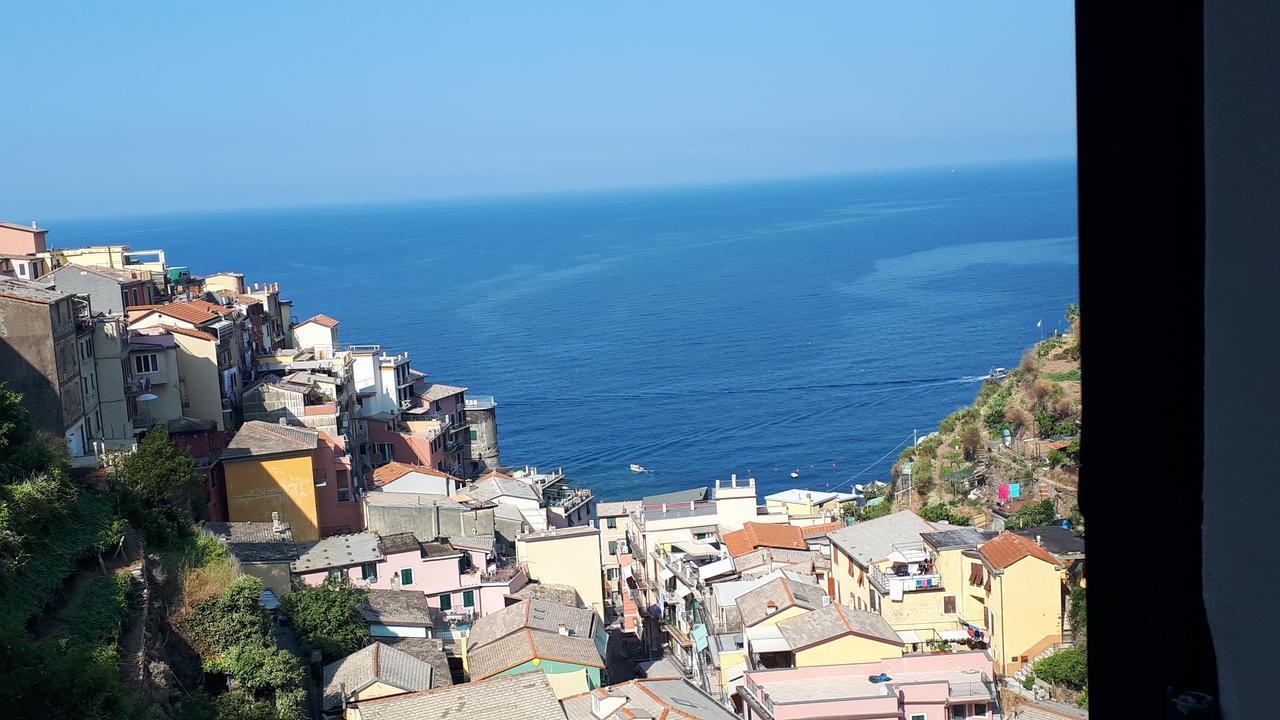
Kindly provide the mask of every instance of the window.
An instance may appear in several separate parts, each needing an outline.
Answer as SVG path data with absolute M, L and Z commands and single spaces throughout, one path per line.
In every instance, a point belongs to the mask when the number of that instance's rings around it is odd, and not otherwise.
M 960 704 L 962 705 L 955 705 L 951 707 L 950 717 L 954 720 L 965 720 L 968 716 L 966 705 Z
M 617 529 L 617 518 L 611 517 L 607 519 L 607 528 L 612 529 Z
M 470 439 L 473 443 L 477 441 L 478 437 L 477 436 L 477 431 L 473 429 L 471 429 L 469 435 L 470 433 Z
M 132 289 L 132 299 L 134 306 L 140 303 L 138 291 L 136 287 Z
M 327 572 L 328 577 L 338 578 L 342 578 L 344 574 L 341 569 L 331 569 Z
M 85 342 L 85 352 L 87 357 L 93 357 L 93 347 L 92 342 Z
M 463 592 L 463 603 L 464 607 L 471 608 L 475 606 L 474 597 L 474 591 L 468 590 Z
M 975 703 L 972 707 L 972 711 L 971 715 L 975 717 L 984 716 L 987 714 L 987 705 L 984 703 Z
M 607 580 L 613 581 L 619 579 L 619 569 L 615 568 L 607 568 L 606 571 L 606 576 Z
M 362 565 L 362 579 L 372 582 L 376 582 L 377 578 L 376 563 L 366 563 Z
M 441 409 L 440 402 L 438 401 L 434 401 L 433 406 L 433 408 L 435 412 L 439 412 Z
M 134 355 L 134 369 L 136 373 L 143 374 L 149 374 L 158 372 L 158 356 L 154 354 Z
M 971 571 L 969 581 L 970 585 L 975 586 L 982 586 L 984 583 L 984 567 L 982 563 L 971 563 Z
M 412 569 L 406 568 L 399 571 L 401 585 L 406 586 L 413 584 L 413 574 Z
M 394 453 L 393 446 L 389 443 L 378 443 L 376 442 L 373 444 L 374 448 L 374 452 L 389 462 L 394 459 Z
M 350 493 L 349 489 L 345 488 L 339 488 L 337 492 L 338 500 L 344 502 L 349 501 L 350 497 Z
M 442 611 L 446 611 L 451 610 L 452 606 L 452 600 L 451 595 L 444 595 L 440 596 L 440 607 Z
M 313 469 L 313 482 L 315 486 L 322 487 L 327 484 L 327 477 L 323 469 Z
M 928 720 L 926 715 L 922 713 L 914 714 L 910 715 L 910 720 Z
M 617 555 L 618 545 L 617 541 L 608 541 L 608 553 L 611 555 Z
M 25 264 L 18 264 L 19 275 L 25 277 L 27 273 L 26 266 Z
M 949 614 L 954 614 L 956 611 L 956 596 L 943 596 L 943 612 Z

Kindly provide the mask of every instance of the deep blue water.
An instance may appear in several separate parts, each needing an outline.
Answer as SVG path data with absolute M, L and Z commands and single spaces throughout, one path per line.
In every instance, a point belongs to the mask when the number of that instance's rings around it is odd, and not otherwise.
M 1022 350 L 1061 321 L 1065 304 L 1077 301 L 1076 178 L 1073 160 L 725 186 L 369 206 L 356 206 L 50 222 L 50 242 L 65 247 L 107 242 L 168 250 L 169 261 L 200 273 L 238 269 L 251 281 L 279 281 L 300 319 L 321 311 L 340 319 L 343 342 L 373 342 L 412 353 L 414 366 L 439 380 L 497 396 L 503 463 L 559 466 L 609 500 L 707 483 L 732 472 L 755 475 L 763 494 L 792 486 L 835 487 L 869 467 L 859 481 L 886 477 L 899 442 L 971 401 L 990 366 L 1016 366 Z M 636 477 L 627 464 L 642 463 L 654 474 Z

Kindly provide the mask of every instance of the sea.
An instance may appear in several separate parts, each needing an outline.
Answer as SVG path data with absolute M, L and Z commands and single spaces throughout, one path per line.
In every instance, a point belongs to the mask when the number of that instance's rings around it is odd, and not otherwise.
M 339 319 L 342 343 L 376 343 L 391 351 L 411 353 L 413 367 L 442 382 L 496 397 L 502 463 L 559 469 L 606 501 L 708 484 L 732 474 L 755 477 L 761 496 L 793 487 L 848 491 L 852 484 L 885 479 L 902 448 L 973 399 L 989 369 L 1016 366 L 1024 349 L 1065 325 L 1064 306 L 1078 301 L 1076 164 L 1073 159 L 995 165 L 904 170 L 752 183 L 379 204 L 70 220 L 48 223 L 51 244 L 63 247 L 108 243 L 167 251 L 168 262 L 198 274 L 239 270 L 251 282 L 278 281 L 298 320 L 320 312 Z

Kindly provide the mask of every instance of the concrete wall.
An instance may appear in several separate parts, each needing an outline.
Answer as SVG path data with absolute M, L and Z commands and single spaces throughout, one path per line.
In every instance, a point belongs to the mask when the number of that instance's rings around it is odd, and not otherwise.
M 229 518 L 231 522 L 244 521 L 271 522 L 273 510 L 292 527 L 294 538 L 298 541 L 319 540 L 320 528 L 315 496 L 311 454 L 304 453 L 290 457 L 224 462 Z
M 7 389 L 24 394 L 23 406 L 29 409 L 34 427 L 59 436 L 80 419 L 83 413 L 83 400 L 78 376 L 77 347 L 70 299 L 65 299 L 49 304 L 0 297 L 0 379 L 5 380 Z
M 454 482 L 443 477 L 417 472 L 410 472 L 392 482 L 381 487 L 376 491 L 453 496 L 457 489 Z
M 336 328 L 331 329 L 314 322 L 295 326 L 293 330 L 293 338 L 294 346 L 301 349 L 310 348 L 332 352 L 338 344 L 338 333 Z
M 807 667 L 876 661 L 884 658 L 901 656 L 903 652 L 903 645 L 885 642 L 855 635 L 847 635 L 819 645 L 798 651 L 794 653 L 795 667 Z
M 173 337 L 178 347 L 176 356 L 181 392 L 187 407 L 183 410 L 186 416 L 215 421 L 219 430 L 226 430 L 223 417 L 219 374 L 217 364 L 217 346 L 214 338 L 204 339 L 174 333 Z
M 385 535 L 412 531 L 419 539 L 430 540 L 440 537 L 491 536 L 501 532 L 495 525 L 495 517 L 492 509 L 470 510 L 466 508 L 411 504 L 407 501 L 405 505 L 384 505 L 366 504 L 365 511 L 369 530 Z
M 501 466 L 496 415 L 496 406 L 486 409 L 466 410 L 465 415 L 472 432 L 470 454 L 473 465 L 472 473 L 479 475 Z
M 108 448 L 119 449 L 131 446 L 134 440 L 132 424 L 124 391 L 125 368 L 124 364 L 126 356 L 123 334 L 123 321 L 118 318 L 96 320 L 93 338 L 94 368 L 98 399 L 98 433 Z
M 586 606 L 604 618 L 603 590 L 600 569 L 600 535 L 598 529 L 591 532 L 574 529 L 564 536 L 532 540 L 516 539 L 516 559 L 527 564 L 530 578 L 543 583 L 567 585 L 575 588 Z

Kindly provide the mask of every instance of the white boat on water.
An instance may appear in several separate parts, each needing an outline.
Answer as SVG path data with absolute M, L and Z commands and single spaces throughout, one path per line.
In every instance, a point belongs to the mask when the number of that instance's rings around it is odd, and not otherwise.
M 648 472 L 646 468 L 638 464 L 630 464 L 629 469 L 633 472 L 639 473 L 643 473 Z
M 988 377 L 989 379 L 998 380 L 1004 379 L 1007 375 L 1007 371 L 1006 368 L 994 368 L 989 372 Z
M 798 468 L 790 473 L 790 477 L 794 479 L 799 478 L 800 474 L 798 470 Z

